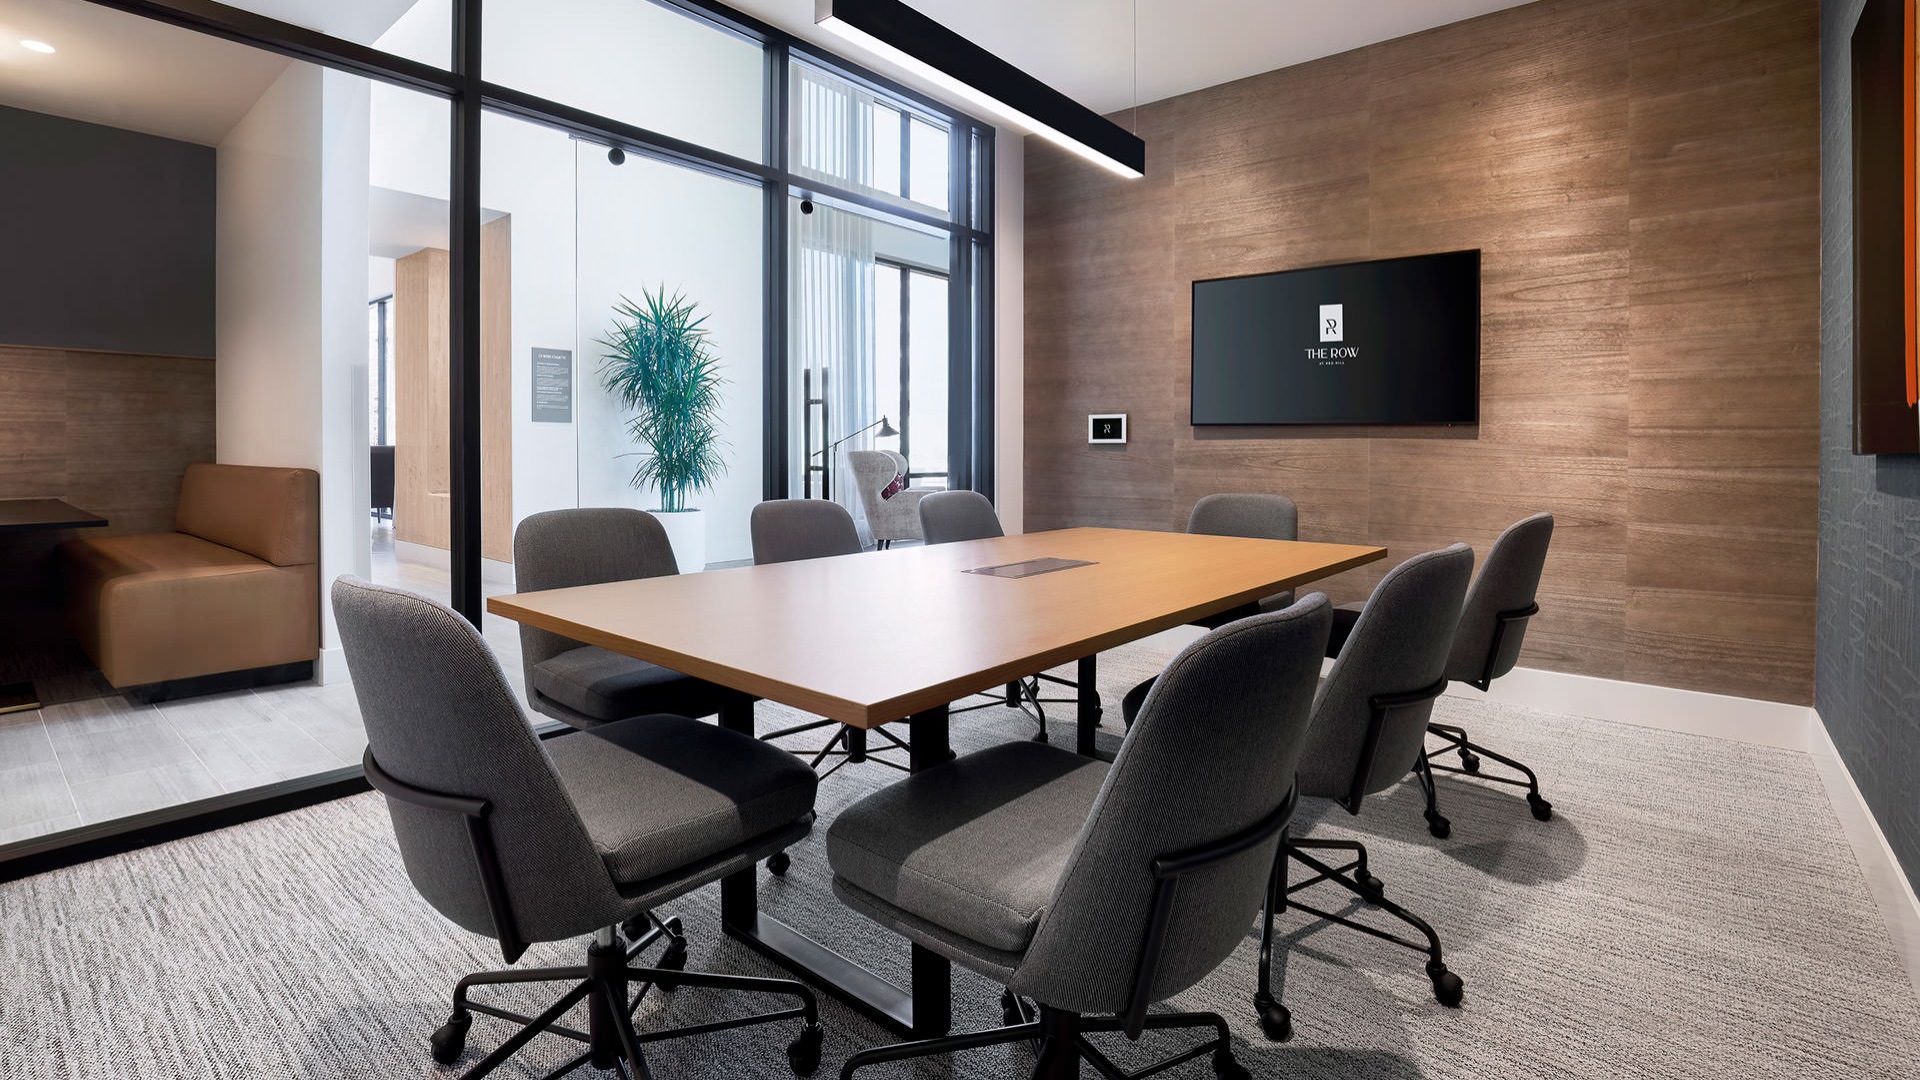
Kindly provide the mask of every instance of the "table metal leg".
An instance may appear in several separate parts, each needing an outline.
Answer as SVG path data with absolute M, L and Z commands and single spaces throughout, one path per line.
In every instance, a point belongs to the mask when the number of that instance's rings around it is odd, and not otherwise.
M 946 958 L 913 946 L 910 993 L 771 916 L 757 910 L 758 873 L 752 867 L 722 879 L 722 919 L 725 932 L 897 1034 L 919 1039 L 947 1034 L 951 1025 L 951 964 Z M 949 760 L 948 708 L 944 705 L 910 718 L 910 757 L 916 771 Z M 753 732 L 753 699 L 744 697 L 726 704 L 720 714 L 720 727 L 752 736 Z
M 1083 756 L 1095 756 L 1096 748 L 1095 736 L 1099 726 L 1101 710 L 1097 686 L 1097 654 L 1080 658 L 1077 665 L 1077 746 L 1077 753 Z

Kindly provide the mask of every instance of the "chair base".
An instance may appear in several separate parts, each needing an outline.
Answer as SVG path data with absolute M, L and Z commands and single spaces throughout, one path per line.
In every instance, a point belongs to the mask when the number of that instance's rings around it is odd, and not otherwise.
M 596 935 L 584 966 L 475 973 L 459 981 L 454 992 L 452 1016 L 430 1038 L 434 1060 L 450 1066 L 462 1055 L 475 1012 L 507 1021 L 518 1027 L 507 1039 L 462 1075 L 460 1080 L 480 1080 L 495 1071 L 537 1035 L 550 1033 L 584 1045 L 584 1050 L 547 1074 L 544 1080 L 556 1080 L 586 1066 L 630 1078 L 651 1076 L 642 1047 L 647 1043 L 798 1018 L 804 1020 L 800 1033 L 787 1047 L 789 1062 L 797 1076 L 811 1076 L 819 1066 L 823 1037 L 813 993 L 799 982 L 683 971 L 687 951 L 677 920 L 660 921 L 648 915 L 617 928 L 607 928 Z M 671 992 L 683 986 L 778 995 L 798 1000 L 794 1007 L 734 1019 L 640 1033 L 632 1018 L 649 991 Z M 476 986 L 569 983 L 575 984 L 546 1011 L 531 1017 L 470 1000 L 470 991 Z M 584 1032 L 558 1022 L 584 1000 L 589 1006 L 589 1029 Z M 669 944 L 654 968 L 629 966 L 649 947 L 664 938 Z M 633 983 L 640 983 L 639 993 L 629 993 Z
M 1284 1042 L 1293 1034 L 1290 1014 L 1281 1001 L 1272 946 L 1275 916 L 1291 908 L 1322 919 L 1427 955 L 1425 970 L 1437 1001 L 1446 1007 L 1460 1007 L 1464 994 L 1463 980 L 1445 966 L 1442 943 L 1429 923 L 1386 898 L 1384 882 L 1369 872 L 1366 847 L 1357 841 L 1289 837 L 1284 840 L 1281 857 L 1276 861 L 1263 918 L 1255 1007 L 1267 1039 Z M 1422 940 L 1412 940 L 1345 916 L 1294 901 L 1292 895 L 1324 882 L 1338 884 L 1369 906 L 1377 908 L 1418 932 Z M 1347 851 L 1354 858 L 1336 867 L 1313 855 L 1313 851 Z M 1314 873 L 1302 881 L 1289 883 L 1288 862 L 1298 862 Z M 1278 974 L 1284 977 L 1284 953 L 1279 959 Z
M 1211 1055 L 1214 1072 L 1224 1080 L 1251 1080 L 1251 1074 L 1232 1055 L 1230 1033 L 1224 1019 L 1215 1013 L 1171 1013 L 1146 1016 L 1144 1030 L 1211 1029 L 1213 1037 L 1197 1046 L 1133 1073 L 1121 1069 L 1087 1040 L 1088 1034 L 1125 1031 L 1126 1019 L 1118 1016 L 1086 1016 L 1039 1006 L 1036 1019 L 985 1031 L 903 1043 L 864 1051 L 849 1058 L 841 1070 L 841 1080 L 852 1080 L 858 1070 L 880 1064 L 1029 1041 L 1038 1045 L 1037 1058 L 1032 1076 L 1036 1080 L 1070 1080 L 1079 1076 L 1081 1062 L 1089 1063 L 1105 1080 L 1140 1080 L 1202 1056 Z M 1029 1015 L 1026 1004 L 1009 995 L 1003 1005 L 1009 1017 Z
M 1458 753 L 1461 766 L 1457 767 L 1429 764 L 1430 770 L 1461 775 L 1469 775 L 1488 781 L 1527 789 L 1526 799 L 1533 817 L 1543 822 L 1552 819 L 1552 804 L 1541 795 L 1537 775 L 1524 764 L 1472 742 L 1463 727 L 1429 723 L 1427 732 L 1448 744 L 1434 754 Z M 1482 758 L 1491 759 L 1521 774 L 1520 778 L 1491 775 L 1482 772 Z

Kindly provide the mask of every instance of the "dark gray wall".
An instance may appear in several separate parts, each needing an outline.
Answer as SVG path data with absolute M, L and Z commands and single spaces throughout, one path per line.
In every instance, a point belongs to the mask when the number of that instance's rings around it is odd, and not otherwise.
M 214 356 L 215 220 L 216 161 L 213 148 L 0 106 L 0 200 L 7 234 L 0 246 L 0 344 L 200 357 Z
M 1853 343 L 1853 217 L 1851 175 L 1850 36 L 1864 0 L 1824 0 L 1822 7 L 1822 444 L 1815 706 L 1910 880 L 1920 887 L 1920 456 L 1859 457 L 1850 453 Z

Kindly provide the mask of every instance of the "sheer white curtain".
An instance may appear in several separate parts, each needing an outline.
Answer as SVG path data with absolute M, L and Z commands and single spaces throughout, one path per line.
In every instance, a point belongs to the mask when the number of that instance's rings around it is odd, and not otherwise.
M 809 385 L 817 398 L 825 386 L 826 422 L 823 432 L 818 407 L 812 413 L 813 445 L 800 444 L 807 427 L 796 414 L 791 425 L 795 441 L 793 459 L 801 466 L 824 463 L 831 472 L 831 496 L 851 510 L 865 540 L 869 538 L 860 499 L 843 461 L 846 450 L 873 446 L 874 433 L 866 432 L 843 443 L 827 461 L 822 448 L 881 419 L 875 393 L 876 265 L 873 222 L 865 217 L 816 204 L 810 214 L 793 207 L 790 385 L 796 404 L 802 401 L 801 387 Z M 793 93 L 796 172 L 869 183 L 872 175 L 872 96 L 837 78 L 795 65 Z M 792 478 L 796 494 L 803 489 L 804 471 Z

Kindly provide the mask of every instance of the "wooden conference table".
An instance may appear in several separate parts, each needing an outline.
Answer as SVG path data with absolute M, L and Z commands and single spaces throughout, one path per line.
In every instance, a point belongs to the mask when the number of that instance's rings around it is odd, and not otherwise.
M 696 676 L 741 692 L 719 717 L 722 727 L 754 734 L 754 699 L 765 698 L 864 730 L 905 719 L 911 764 L 917 772 L 949 759 L 949 703 L 1064 664 L 1078 661 L 1077 750 L 1092 755 L 1099 720 L 1094 656 L 1108 648 L 1383 558 L 1384 548 L 1079 527 L 1060 531 L 496 597 L 487 605 L 493 614 Z M 746 870 L 721 884 L 725 930 L 894 1030 L 920 1038 L 945 1034 L 950 1025 L 950 961 L 928 949 L 912 947 L 910 989 L 904 990 L 758 910 L 756 873 Z M 1022 577 L 967 572 L 1037 559 L 1074 560 L 1085 564 Z

